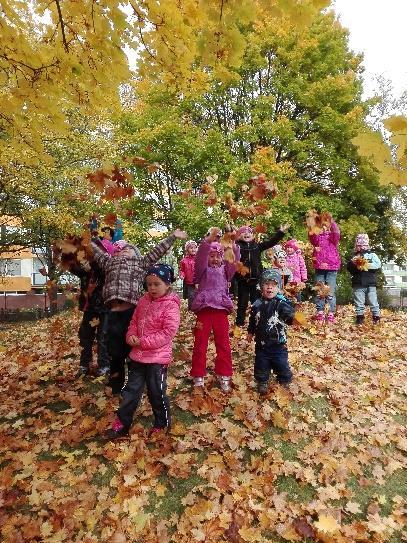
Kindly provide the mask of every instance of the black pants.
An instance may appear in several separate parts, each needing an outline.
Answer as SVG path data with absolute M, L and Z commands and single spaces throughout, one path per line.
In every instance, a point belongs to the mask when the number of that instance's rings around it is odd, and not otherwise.
M 292 372 L 289 365 L 288 358 L 287 344 L 276 344 L 278 343 L 263 346 L 256 344 L 255 354 L 254 377 L 256 381 L 263 383 L 269 381 L 271 369 L 275 373 L 278 383 L 287 384 L 291 382 L 292 378 Z
M 236 321 L 236 326 L 243 326 L 245 322 L 246 313 L 249 301 L 249 299 L 252 305 L 258 298 L 260 294 L 257 288 L 257 283 L 251 284 L 244 281 L 238 281 L 238 285 L 237 290 L 238 299 Z
M 84 368 L 88 369 L 92 362 L 93 345 L 96 338 L 97 344 L 97 359 L 99 368 L 109 368 L 109 356 L 106 343 L 106 327 L 105 329 L 106 312 L 84 311 L 82 320 L 78 334 L 81 348 L 82 348 L 80 356 L 80 366 Z M 99 322 L 95 325 L 98 320 Z
M 126 342 L 126 335 L 134 310 L 133 308 L 122 311 L 108 311 L 105 324 L 107 336 L 107 347 L 110 358 L 110 384 L 113 393 L 118 393 L 123 388 L 125 379 L 125 361 L 130 352 L 131 348 Z
M 155 363 L 143 363 L 130 361 L 129 365 L 128 380 L 122 392 L 122 401 L 117 412 L 119 418 L 123 425 L 128 429 L 131 425 L 133 420 L 133 416 L 140 402 L 145 386 L 147 387 L 147 395 L 153 411 L 154 417 L 154 427 L 159 428 L 165 428 L 170 426 L 170 410 L 168 398 L 166 394 L 167 384 L 167 365 Z

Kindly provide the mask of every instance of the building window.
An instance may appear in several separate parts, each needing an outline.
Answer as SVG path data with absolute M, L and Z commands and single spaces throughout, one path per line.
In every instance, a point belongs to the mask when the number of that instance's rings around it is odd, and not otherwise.
M 11 260 L 1 260 L 0 263 L 0 275 L 7 276 L 21 276 L 21 260 L 13 259 L 9 259 Z
M 403 283 L 407 283 L 407 277 L 405 274 L 401 279 Z
M 386 284 L 389 285 L 395 285 L 395 277 L 393 276 L 386 276 Z

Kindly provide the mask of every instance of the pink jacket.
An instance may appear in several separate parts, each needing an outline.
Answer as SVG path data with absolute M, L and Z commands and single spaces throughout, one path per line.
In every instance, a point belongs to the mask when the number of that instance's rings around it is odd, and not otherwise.
M 172 359 L 172 341 L 178 330 L 180 322 L 180 299 L 176 294 L 170 293 L 157 299 L 153 299 L 147 292 L 139 301 L 135 310 L 126 335 L 126 341 L 131 336 L 137 336 L 140 340 L 140 344 L 132 349 L 129 356 L 132 360 L 143 363 L 158 363 L 166 365 L 170 363 Z
M 180 261 L 179 268 L 179 277 L 185 280 L 186 284 L 190 285 L 194 284 L 195 259 L 195 256 L 191 255 L 187 255 Z
M 330 231 L 309 235 L 309 239 L 314 247 L 313 258 L 313 262 L 315 270 L 328 270 L 335 271 L 340 269 L 341 262 L 338 250 L 338 246 L 340 238 L 340 230 L 336 223 L 332 221 Z
M 204 240 L 199 246 L 196 257 L 195 278 L 195 283 L 199 284 L 195 297 L 192 303 L 192 311 L 196 313 L 206 308 L 221 309 L 226 310 L 229 314 L 233 309 L 233 304 L 229 294 L 229 284 L 236 270 L 236 263 L 225 262 L 219 267 L 208 267 L 208 257 L 210 250 L 211 244 Z M 237 262 L 240 258 L 240 249 L 236 244 L 234 248 L 235 260 Z
M 290 255 L 287 254 L 286 259 L 286 266 L 290 269 L 292 273 L 292 277 L 291 282 L 297 283 L 302 282 L 306 282 L 308 277 L 305 262 L 300 250 Z

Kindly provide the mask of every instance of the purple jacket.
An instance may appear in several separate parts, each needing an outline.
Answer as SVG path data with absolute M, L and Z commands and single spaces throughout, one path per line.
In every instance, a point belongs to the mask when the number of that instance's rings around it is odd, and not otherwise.
M 338 246 L 340 238 L 340 230 L 336 223 L 332 221 L 330 231 L 309 235 L 309 239 L 314 247 L 313 258 L 313 262 L 315 270 L 328 270 L 335 271 L 340 269 L 341 262 L 338 250 Z
M 286 264 L 287 268 L 289 268 L 292 273 L 292 278 L 291 282 L 297 283 L 302 282 L 306 282 L 308 277 L 307 274 L 307 270 L 304 259 L 300 251 L 297 251 L 290 255 L 287 254 L 286 259 Z
M 228 284 L 231 280 L 236 270 L 236 263 L 230 263 L 226 261 L 219 267 L 208 267 L 208 257 L 211 244 L 204 240 L 199 246 L 195 261 L 195 274 L 194 283 L 199 285 L 192 304 L 192 311 L 196 313 L 206 308 L 223 309 L 230 313 L 233 308 L 233 304 L 228 292 L 230 288 Z M 239 261 L 240 257 L 240 250 L 238 246 L 234 246 L 235 262 Z

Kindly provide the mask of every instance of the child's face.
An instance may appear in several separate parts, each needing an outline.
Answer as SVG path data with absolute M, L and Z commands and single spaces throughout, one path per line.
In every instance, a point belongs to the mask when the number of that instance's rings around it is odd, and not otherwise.
M 276 258 L 275 257 L 275 262 L 278 268 L 284 268 L 286 265 L 286 258 L 284 256 L 280 256 Z
M 114 257 L 127 258 L 132 258 L 135 256 L 135 252 L 133 248 L 128 246 L 126 247 L 125 247 L 120 251 L 113 254 Z
M 152 299 L 156 299 L 163 296 L 169 292 L 170 286 L 158 277 L 154 275 L 150 275 L 146 277 L 147 290 L 150 295 Z
M 102 234 L 104 239 L 107 239 L 108 241 L 112 241 L 112 236 L 110 235 L 110 231 L 108 230 L 104 230 Z
M 292 247 L 288 247 L 285 249 L 288 255 L 290 255 L 294 254 L 295 251 L 294 250 Z
M 254 239 L 254 235 L 253 232 L 248 231 L 244 231 L 240 236 L 240 239 L 246 242 L 250 242 Z
M 195 256 L 197 253 L 197 245 L 190 245 L 189 247 L 188 245 L 187 254 L 190 255 Z
M 278 284 L 274 281 L 270 281 L 265 283 L 264 283 L 261 288 L 262 296 L 266 299 L 271 299 L 275 297 L 279 292 L 279 288 Z
M 208 266 L 211 267 L 220 267 L 222 264 L 223 259 L 221 255 L 217 252 L 213 251 L 209 253 L 208 260 Z

